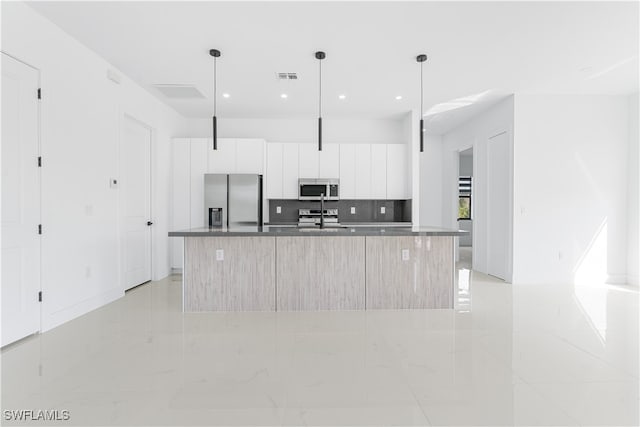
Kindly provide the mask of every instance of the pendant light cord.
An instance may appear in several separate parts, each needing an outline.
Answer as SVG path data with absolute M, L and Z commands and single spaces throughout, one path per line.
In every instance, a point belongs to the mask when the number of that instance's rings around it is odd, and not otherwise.
M 214 99 L 214 110 L 213 115 L 216 116 L 217 108 L 217 66 L 216 68 L 217 62 L 217 57 L 214 57 L 213 68 L 213 79 Z
M 319 60 L 319 118 L 321 118 L 322 114 L 322 60 Z
M 420 86 L 421 90 L 420 99 L 420 117 L 422 120 L 423 114 L 423 66 L 424 62 L 420 62 Z

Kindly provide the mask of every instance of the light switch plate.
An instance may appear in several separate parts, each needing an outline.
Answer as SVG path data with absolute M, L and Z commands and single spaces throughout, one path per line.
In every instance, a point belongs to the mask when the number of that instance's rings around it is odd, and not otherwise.
M 281 214 L 281 206 L 277 206 L 276 208 L 276 212 L 277 214 Z
M 409 249 L 402 249 L 401 254 L 403 262 L 404 261 L 409 261 L 410 255 Z
M 113 189 L 117 189 L 118 187 L 118 180 L 115 178 L 111 178 L 110 181 L 110 188 Z
M 356 212 L 356 208 L 355 207 L 351 207 L 350 209 L 350 213 L 353 214 L 357 213 Z
M 380 213 L 383 214 L 387 213 L 386 212 L 386 207 L 381 207 L 380 209 Z
M 216 261 L 223 261 L 224 259 L 224 250 L 222 249 L 217 249 L 216 252 Z

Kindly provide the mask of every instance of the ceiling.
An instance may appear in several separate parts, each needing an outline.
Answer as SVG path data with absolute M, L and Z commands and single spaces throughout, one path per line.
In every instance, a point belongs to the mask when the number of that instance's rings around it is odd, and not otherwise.
M 209 117 L 212 112 L 212 59 L 208 52 L 211 47 L 223 51 L 218 61 L 218 115 L 222 117 L 316 117 L 318 105 L 318 63 L 313 52 L 323 49 L 328 54 L 323 64 L 323 117 L 394 118 L 419 107 L 419 66 L 414 56 L 425 52 L 429 58 L 424 65 L 424 109 L 434 123 L 447 127 L 515 92 L 539 93 L 622 94 L 638 91 L 638 2 L 287 2 L 29 2 L 32 7 L 100 55 L 167 104 L 188 117 Z M 206 98 L 185 99 L 165 97 L 152 84 L 193 84 Z M 277 81 L 276 72 L 298 72 L 297 81 Z

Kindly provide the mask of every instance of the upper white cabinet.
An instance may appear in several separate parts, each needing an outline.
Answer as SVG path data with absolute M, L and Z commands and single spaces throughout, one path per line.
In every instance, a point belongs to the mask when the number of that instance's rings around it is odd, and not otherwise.
M 372 190 L 371 173 L 372 169 L 371 154 L 371 144 L 355 144 L 355 199 L 372 199 Z
M 340 173 L 340 144 L 323 144 L 323 150 L 318 152 L 319 156 L 319 171 L 318 178 L 338 178 Z
M 319 178 L 319 152 L 316 144 L 298 144 L 299 154 L 299 159 L 298 172 L 299 178 Z
M 356 199 L 356 174 L 355 170 L 356 156 L 356 148 L 355 144 L 339 144 L 339 168 L 340 190 L 340 198 L 345 199 Z
M 266 193 L 268 199 L 283 199 L 283 174 L 284 170 L 283 163 L 283 143 L 267 143 L 267 153 L 266 172 L 265 176 L 266 184 Z
M 407 172 L 407 166 L 408 162 L 406 145 L 402 144 L 389 144 L 387 147 L 387 199 L 410 199 L 410 186 L 409 175 Z
M 265 141 L 261 139 L 236 139 L 236 173 L 243 174 L 264 174 L 265 148 Z
M 387 199 L 387 144 L 371 144 L 371 194 L 373 199 Z
M 213 150 L 212 141 L 210 137 L 208 140 L 208 173 L 247 173 L 264 174 L 265 141 L 261 139 L 240 139 L 218 138 L 217 150 Z
M 282 162 L 283 167 L 282 172 L 282 199 L 298 199 L 299 157 L 299 144 L 291 143 L 283 143 Z
M 212 140 L 209 137 L 208 142 L 208 166 L 207 173 L 236 173 L 236 144 L 234 139 L 222 138 L 218 138 L 217 143 L 217 150 L 213 150 Z

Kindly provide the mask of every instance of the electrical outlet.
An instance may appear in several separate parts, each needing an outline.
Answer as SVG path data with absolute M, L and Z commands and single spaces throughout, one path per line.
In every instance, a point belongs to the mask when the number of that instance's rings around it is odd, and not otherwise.
M 277 214 L 281 214 L 281 206 L 277 206 L 276 208 L 276 212 Z
M 380 213 L 382 214 L 386 214 L 386 209 L 384 206 L 380 208 Z
M 402 249 L 401 254 L 402 260 L 404 261 L 408 261 L 410 258 L 410 253 L 409 249 Z
M 224 259 L 224 250 L 222 249 L 217 249 L 216 252 L 216 261 L 223 261 Z
M 351 207 L 350 209 L 350 213 L 353 214 L 357 213 L 356 212 L 356 208 L 355 207 Z

